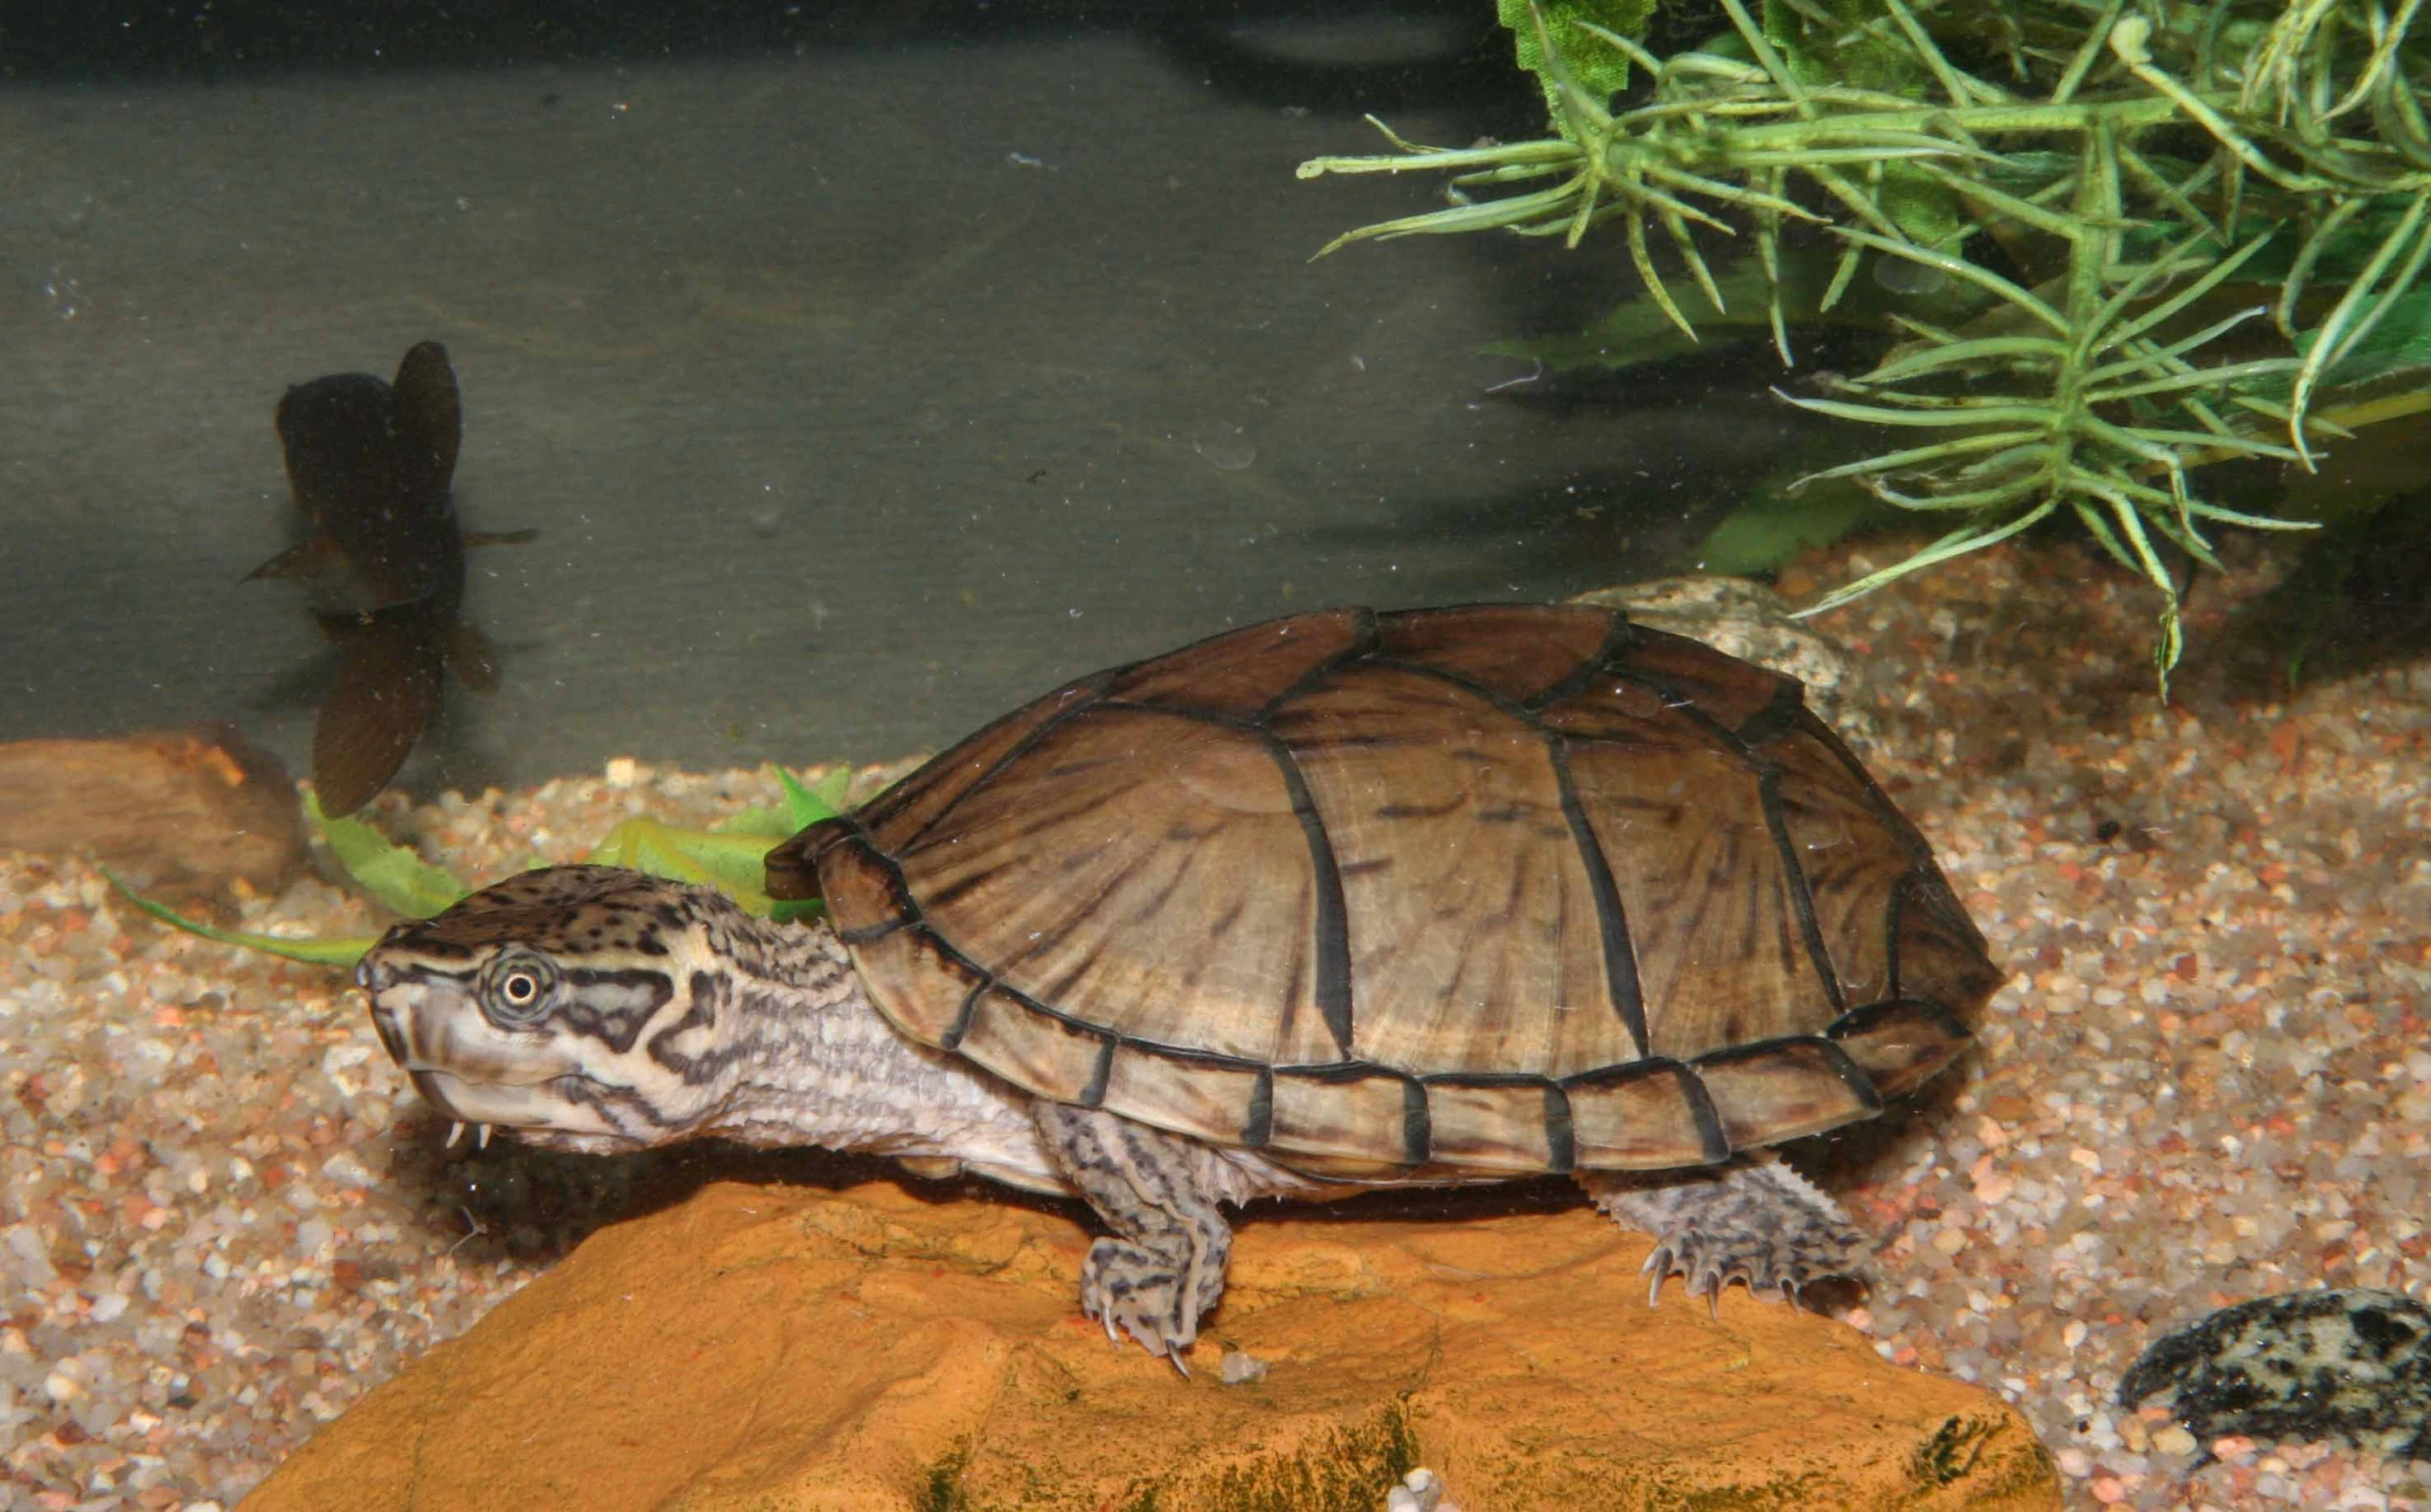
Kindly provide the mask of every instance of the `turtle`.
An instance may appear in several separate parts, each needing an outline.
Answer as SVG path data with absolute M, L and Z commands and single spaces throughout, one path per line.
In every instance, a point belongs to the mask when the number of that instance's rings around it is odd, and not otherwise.
M 764 858 L 770 896 L 825 904 L 805 923 L 752 917 L 716 891 L 602 866 L 537 869 L 390 930 L 358 968 L 380 1039 L 425 1100 L 446 1118 L 556 1148 L 612 1152 L 702 1136 L 884 1153 L 926 1176 L 963 1172 L 1086 1202 L 1110 1231 L 1090 1246 L 1080 1282 L 1085 1313 L 1178 1366 L 1221 1294 L 1232 1234 L 1225 1210 L 1262 1197 L 1322 1200 L 1373 1187 L 1459 1185 L 1567 1172 L 1621 1224 L 1652 1235 L 1650 1302 L 1672 1274 L 1710 1302 L 1734 1280 L 1773 1298 L 1861 1269 L 1862 1236 L 1834 1202 L 1769 1147 L 1871 1118 L 1958 1059 L 2003 975 L 1925 841 L 1788 678 L 1600 607 L 1492 604 L 1385 612 L 1350 607 L 1285 616 L 1069 682 L 976 732 L 852 812 L 809 825 Z

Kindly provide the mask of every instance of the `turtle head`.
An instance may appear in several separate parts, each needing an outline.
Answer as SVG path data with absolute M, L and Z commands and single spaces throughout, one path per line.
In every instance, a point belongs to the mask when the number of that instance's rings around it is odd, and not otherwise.
M 738 939 L 759 927 L 721 894 L 617 868 L 569 865 L 529 872 L 471 895 L 436 917 L 397 925 L 364 958 L 357 971 L 381 1040 L 426 1101 L 455 1124 L 510 1129 L 532 1143 L 600 1152 L 669 1142 L 707 1132 L 739 1075 L 733 985 Z

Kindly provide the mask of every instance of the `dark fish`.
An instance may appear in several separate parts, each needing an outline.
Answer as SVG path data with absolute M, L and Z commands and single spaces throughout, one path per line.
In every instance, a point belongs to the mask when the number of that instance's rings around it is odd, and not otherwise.
M 458 388 L 443 347 L 426 341 L 406 353 L 393 384 L 366 374 L 333 375 L 288 388 L 275 415 L 295 500 L 311 525 L 308 537 L 248 575 L 301 580 L 312 592 L 314 616 L 341 652 L 338 678 L 317 719 L 312 772 L 322 810 L 335 817 L 357 811 L 388 783 L 439 708 L 444 668 L 476 691 L 490 691 L 499 680 L 495 653 L 477 630 L 460 618 L 466 546 L 529 540 L 535 531 L 468 536 L 459 527 L 448 490 L 462 432 Z

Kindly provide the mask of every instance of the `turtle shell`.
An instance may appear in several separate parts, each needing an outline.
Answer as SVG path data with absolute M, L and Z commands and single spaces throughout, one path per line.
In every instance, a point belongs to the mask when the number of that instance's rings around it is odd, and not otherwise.
M 1483 606 L 1390 613 L 1345 608 L 1265 622 L 1070 683 L 979 731 L 854 813 L 811 826 L 768 856 L 771 896 L 823 899 L 874 1003 L 908 1037 L 961 1055 L 1036 1096 L 1093 1107 L 1318 1174 L 1350 1178 L 1693 1165 L 1866 1118 L 1958 1057 L 2001 974 L 1920 836 L 1785 677 L 1596 607 Z

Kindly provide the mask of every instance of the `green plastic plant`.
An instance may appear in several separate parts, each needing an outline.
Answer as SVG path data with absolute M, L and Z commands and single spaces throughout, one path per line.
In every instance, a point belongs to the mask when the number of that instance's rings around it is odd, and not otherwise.
M 1851 479 L 1887 505 L 1950 520 L 1946 532 L 1899 564 L 1836 589 L 1803 613 L 1830 609 L 1905 573 L 2002 541 L 2063 511 L 2161 596 L 2155 660 L 2163 682 L 2181 652 L 2177 593 L 2163 544 L 2211 564 L 2210 527 L 2309 528 L 2313 523 L 2209 503 L 2189 475 L 2204 463 L 2245 456 L 2310 467 L 2343 418 L 2377 420 L 2431 403 L 2431 301 L 2417 285 L 2431 252 L 2431 141 L 2422 101 L 2431 52 L 2414 28 L 2423 0 L 1718 0 L 1729 29 L 1706 46 L 1658 57 L 1632 36 L 1646 20 L 1639 4 L 1504 2 L 1553 108 L 1554 136 L 1452 151 L 1409 144 L 1381 125 L 1395 156 L 1315 159 L 1298 174 L 1449 171 L 1450 207 L 1358 229 L 1329 244 L 1489 229 L 1580 243 L 1612 221 L 1649 298 L 1685 338 L 1696 337 L 1650 234 L 1718 313 L 1728 308 L 1708 255 L 1729 242 L 1753 247 L 1771 339 L 1787 365 L 1793 323 L 1868 299 L 1899 341 L 1873 371 L 1785 400 L 1838 419 L 1919 432 L 1913 442 L 1813 472 L 1805 481 Z M 1943 320 L 1902 312 L 1875 285 L 1945 290 Z M 1820 254 L 1829 277 L 1798 276 Z M 1614 104 L 1614 79 L 1638 81 Z
M 851 772 L 841 766 L 807 787 L 780 766 L 775 769 L 786 800 L 781 807 L 748 810 L 711 830 L 688 830 L 637 816 L 620 821 L 585 857 L 585 862 L 623 867 L 723 890 L 748 912 L 786 920 L 817 912 L 821 905 L 776 902 L 763 892 L 763 857 L 774 845 L 808 825 L 839 813 Z M 405 918 L 425 918 L 443 911 L 472 891 L 466 883 L 355 817 L 330 818 L 309 795 L 305 809 L 341 866 L 378 903 Z M 376 943 L 376 937 L 303 939 L 227 930 L 188 917 L 141 894 L 105 870 L 111 884 L 139 910 L 172 927 L 224 944 L 310 963 L 350 967 Z M 548 865 L 535 857 L 529 866 Z

